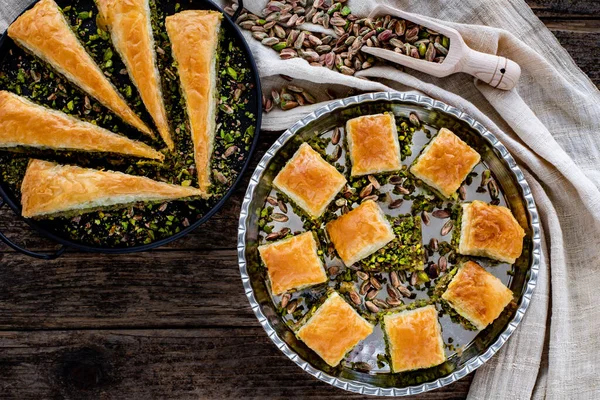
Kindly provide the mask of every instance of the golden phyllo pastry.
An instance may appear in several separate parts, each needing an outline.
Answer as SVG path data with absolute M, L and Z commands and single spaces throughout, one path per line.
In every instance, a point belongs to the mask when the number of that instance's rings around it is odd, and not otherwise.
M 361 205 L 333 221 L 327 223 L 326 228 L 328 235 L 338 254 L 345 264 L 349 266 L 379 250 L 395 238 L 394 232 L 391 227 L 379 205 L 371 200 L 362 203 Z
M 347 353 L 373 332 L 373 326 L 356 312 L 338 293 L 334 292 L 327 299 L 298 331 L 297 336 L 310 348 L 314 351 L 328 364 L 333 367 L 337 366 Z
M 502 282 L 475 262 L 469 261 L 462 265 L 442 296 L 457 313 L 468 320 L 476 327 L 481 330 L 498 318 L 506 306 L 510 303 L 513 298 L 513 292 L 501 283 Z
M 355 176 L 380 173 L 400 170 L 402 166 L 398 137 L 394 115 L 387 114 L 381 114 L 364 116 L 348 120 L 346 126 L 346 131 L 350 158 L 352 166 L 351 175 Z
M 214 11 L 196 10 L 187 10 L 166 18 L 166 29 L 171 42 L 174 59 L 177 63 L 182 93 L 186 102 L 187 114 L 190 122 L 196 167 L 198 175 L 198 187 L 207 195 L 211 180 L 210 160 L 212 155 L 216 125 L 217 95 L 217 58 L 216 53 L 222 14 Z
M 473 149 L 448 129 L 442 128 L 438 133 L 422 151 L 415 164 L 411 166 L 410 170 L 415 176 L 447 198 L 451 197 L 459 188 L 467 176 L 471 171 L 480 161 L 480 155 Z
M 21 186 L 22 215 L 27 218 L 44 216 L 75 211 L 82 213 L 110 206 L 132 204 L 138 202 L 159 202 L 179 199 L 200 197 L 201 193 L 198 189 L 158 182 L 148 178 L 124 174 L 119 172 L 105 171 L 58 164 L 39 160 L 32 160 L 29 164 Z
M 78 150 L 90 152 L 102 152 L 122 154 L 159 160 L 164 160 L 163 154 L 140 142 L 132 140 L 89 123 L 79 120 L 61 112 L 40 106 L 24 98 L 10 92 L 0 91 L 0 147 L 7 148 L 23 146 L 59 150 Z
M 156 54 L 150 16 L 149 0 L 95 0 L 100 14 L 99 22 L 109 30 L 113 44 L 125 64 L 132 81 L 135 85 L 147 110 L 152 117 L 163 140 L 171 150 L 175 147 L 171 136 L 163 98 L 160 78 L 156 63 Z
M 334 167 L 327 162 L 314 150 L 307 143 L 303 143 L 294 155 L 282 169 L 274 179 L 273 184 L 313 218 L 318 218 L 323 214 L 329 204 L 346 184 L 346 178 Z
M 491 205 L 481 201 L 475 201 L 462 205 L 463 211 L 460 237 L 459 254 L 486 257 L 513 264 L 522 252 L 525 232 L 508 208 L 500 206 Z
M 299 235 L 273 243 L 261 246 L 258 249 L 262 260 L 266 267 L 271 284 L 272 291 L 275 295 L 279 295 L 294 289 L 302 289 L 314 285 L 326 282 L 328 278 L 323 267 L 322 262 L 317 253 L 318 248 L 317 243 L 312 232 L 306 232 Z
M 125 101 L 109 81 L 78 40 L 58 6 L 53 0 L 41 0 L 31 9 L 24 13 L 8 27 L 8 34 L 15 42 L 46 62 L 69 80 L 96 99 L 120 117 L 127 123 L 148 135 L 153 136 L 152 132 L 130 108 Z
M 443 363 L 446 359 L 443 340 L 436 309 L 433 305 L 387 315 L 383 317 L 384 332 L 391 361 L 391 370 L 395 373 L 433 367 Z

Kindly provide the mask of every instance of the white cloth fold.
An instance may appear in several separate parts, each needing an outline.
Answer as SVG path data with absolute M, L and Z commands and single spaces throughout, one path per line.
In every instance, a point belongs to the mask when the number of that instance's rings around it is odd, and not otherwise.
M 575 64 L 568 54 L 523 0 L 392 0 L 388 3 L 404 10 L 435 18 L 459 31 L 469 46 L 480 51 L 503 55 L 519 63 L 523 73 L 516 90 L 504 93 L 462 74 L 440 79 L 410 70 L 403 72 L 387 65 L 362 71 L 353 78 L 324 68 L 312 67 L 302 59 L 281 60 L 276 53 L 253 39 L 249 33 L 245 34 L 257 61 L 265 91 L 285 84 L 281 74 L 294 78 L 294 84 L 305 87 L 321 101 L 326 101 L 325 88 L 329 88 L 338 97 L 344 97 L 351 91 L 367 92 L 395 90 L 416 91 L 441 100 L 462 110 L 481 122 L 499 138 L 513 155 L 525 174 L 537 203 L 543 230 L 543 260 L 534 297 L 523 321 L 517 331 L 495 357 L 479 369 L 473 381 L 469 395 L 472 399 L 581 398 L 600 398 L 600 379 L 596 370 L 598 350 L 600 346 L 600 309 L 594 300 L 600 286 L 600 274 L 595 273 L 600 262 L 600 138 L 600 92 Z M 284 130 L 300 118 L 324 104 L 317 104 L 287 111 L 275 110 L 263 118 L 263 130 Z M 0 0 L 0 30 L 5 28 L 30 0 Z M 366 16 L 377 1 L 349 0 L 354 15 Z M 246 8 L 259 14 L 267 0 L 245 0 Z

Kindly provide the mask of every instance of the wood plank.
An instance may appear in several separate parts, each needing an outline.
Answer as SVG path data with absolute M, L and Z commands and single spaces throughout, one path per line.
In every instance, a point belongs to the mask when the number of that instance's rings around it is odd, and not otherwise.
M 203 225 L 184 237 L 161 248 L 158 250 L 184 250 L 191 251 L 211 249 L 235 248 L 237 237 L 237 221 L 243 193 L 240 188 L 240 192 L 231 198 L 221 211 Z M 47 252 L 59 247 L 56 243 L 37 233 L 21 220 L 15 217 L 11 210 L 3 209 L 0 213 L 0 229 L 12 240 L 27 249 L 39 252 Z M 15 254 L 12 249 L 0 242 L 0 253 Z M 67 257 L 77 250 L 69 250 L 63 257 Z
M 555 34 L 558 32 L 565 32 L 571 34 L 572 38 L 577 38 L 583 40 L 591 38 L 587 34 L 592 33 L 600 33 L 600 19 L 577 19 L 555 18 L 551 18 L 549 19 L 544 19 L 545 25 Z
M 235 250 L 188 252 L 174 251 L 157 253 L 153 252 L 124 255 L 91 256 L 85 253 L 75 254 L 53 261 L 34 260 L 20 255 L 0 255 L 0 330 L 38 329 L 192 327 L 233 326 L 259 326 L 245 296 L 239 272 Z
M 597 51 L 590 51 L 600 47 L 600 2 L 591 0 L 525 0 L 536 15 L 541 19 L 557 38 L 561 44 L 568 52 L 580 68 L 589 76 L 593 83 L 600 87 L 600 70 L 598 62 L 600 57 Z
M 580 17 L 597 18 L 600 14 L 600 2 L 593 0 L 526 0 L 527 3 L 538 17 L 542 18 L 547 17 L 560 17 L 567 16 L 573 18 L 582 18 Z
M 340 399 L 363 397 L 330 386 L 305 373 L 274 346 L 260 328 L 239 329 L 104 331 L 0 332 L 0 397 L 20 399 L 37 398 L 66 398 L 71 399 L 94 398 L 110 399 L 215 398 L 241 398 L 274 399 L 294 397 Z M 418 399 L 453 399 L 464 398 L 472 379 L 472 374 L 448 387 L 418 396 Z
M 594 32 L 575 32 L 551 29 L 554 35 L 555 35 L 563 47 L 567 50 L 578 66 L 592 81 L 596 86 L 600 87 L 600 50 L 600 24 L 598 24 L 599 29 Z

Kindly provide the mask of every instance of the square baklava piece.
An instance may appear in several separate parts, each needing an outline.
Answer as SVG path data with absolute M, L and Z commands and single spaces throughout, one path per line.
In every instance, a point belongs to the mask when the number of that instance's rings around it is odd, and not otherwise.
M 424 149 L 410 169 L 413 175 L 434 189 L 442 195 L 447 198 L 451 197 L 459 188 L 467 176 L 471 171 L 480 161 L 480 155 L 473 149 L 452 132 L 443 127 Z
M 333 292 L 297 332 L 297 337 L 320 356 L 326 363 L 333 367 L 337 366 L 349 351 L 373 332 L 373 325 L 360 316 L 337 292 Z
M 425 307 L 384 315 L 383 320 L 383 329 L 391 363 L 390 368 L 395 373 L 433 367 L 443 363 L 446 359 L 440 325 L 437 316 L 437 311 L 433 304 Z
M 462 205 L 463 212 L 462 217 L 459 250 L 459 254 L 486 257 L 508 263 L 513 264 L 522 252 L 525 232 L 508 208 L 501 206 L 494 206 L 481 201 L 475 201 Z
M 394 115 L 387 114 L 381 114 L 364 116 L 348 120 L 346 126 L 346 130 L 350 159 L 352 165 L 351 176 L 367 175 L 400 170 L 402 166 L 397 132 Z
M 510 302 L 513 298 L 513 293 L 501 281 L 475 262 L 469 261 L 462 265 L 448 286 L 442 297 L 456 312 L 474 325 L 477 329 L 482 330 L 499 317 L 503 310 Z
M 258 250 L 261 258 L 266 268 L 271 284 L 272 291 L 275 295 L 279 295 L 291 290 L 297 290 L 326 282 L 328 279 L 321 260 L 318 255 L 318 250 L 317 243 L 312 232 L 306 232 L 299 235 L 270 244 L 259 246 Z
M 326 224 L 326 231 L 338 254 L 344 263 L 349 266 L 377 251 L 393 240 L 395 236 L 391 226 L 378 204 L 371 200 L 364 202 L 356 208 L 349 212 Z
M 329 204 L 345 185 L 346 179 L 337 169 L 327 162 L 307 143 L 303 143 L 294 155 L 276 176 L 273 182 L 274 186 L 290 198 L 296 204 L 312 217 L 317 218 L 321 216 Z

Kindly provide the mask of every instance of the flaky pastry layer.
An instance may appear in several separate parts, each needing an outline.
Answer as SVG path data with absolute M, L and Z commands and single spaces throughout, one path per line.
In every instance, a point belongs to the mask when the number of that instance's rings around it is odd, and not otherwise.
M 344 186 L 346 182 L 345 177 L 334 167 L 326 161 L 307 143 L 303 143 L 293 156 L 282 169 L 274 179 L 273 184 L 312 217 L 317 218 L 322 215 L 330 203 Z
M 155 48 L 150 16 L 149 0 L 95 0 L 100 14 L 98 21 L 108 29 L 111 35 L 112 43 L 126 66 L 132 81 L 136 87 L 147 110 L 152 117 L 163 140 L 167 145 L 169 149 L 173 150 L 174 146 L 170 131 L 164 103 L 159 72 L 157 68 Z
M 207 195 L 211 182 L 210 162 L 213 150 L 216 124 L 217 81 L 216 71 L 218 39 L 222 14 L 214 11 L 198 10 L 188 10 L 166 17 L 166 29 L 171 42 L 173 54 L 178 66 L 181 89 L 186 102 L 187 114 L 190 122 L 199 188 Z
M 41 0 L 32 8 L 24 13 L 8 27 L 8 34 L 15 42 L 46 62 L 69 80 L 96 99 L 120 117 L 127 123 L 144 133 L 153 137 L 153 133 L 131 109 L 84 48 L 73 32 L 57 4 L 52 0 Z
M 501 206 L 494 206 L 481 201 L 475 201 L 462 205 L 463 211 L 459 249 L 460 254 L 486 257 L 513 264 L 523 251 L 523 240 L 525 232 L 508 208 Z
M 513 298 L 513 293 L 501 281 L 475 262 L 469 261 L 463 264 L 442 296 L 459 314 L 468 320 L 479 329 L 483 329 L 499 317 L 504 309 L 510 302 Z
M 398 136 L 394 116 L 390 114 L 379 114 L 364 116 L 348 120 L 346 126 L 346 131 L 352 168 L 351 175 L 355 176 L 380 173 L 400 170 L 402 166 Z
M 79 120 L 61 112 L 40 106 L 18 95 L 4 91 L 0 91 L 0 147 L 8 148 L 22 146 L 60 150 L 77 150 L 91 152 L 105 152 L 122 154 L 159 160 L 164 160 L 164 155 L 145 144 L 114 133 L 87 122 Z
M 391 368 L 395 373 L 437 366 L 446 360 L 441 329 L 437 317 L 437 312 L 433 304 L 425 307 L 410 310 L 384 316 L 384 330 L 391 359 Z
M 364 202 L 358 207 L 330 222 L 326 226 L 327 233 L 341 259 L 348 266 L 372 254 L 384 246 L 395 238 L 393 230 L 378 204 L 371 200 Z
M 60 164 L 34 159 L 29 164 L 21 188 L 22 215 L 27 218 L 44 216 L 77 210 L 83 213 L 87 211 L 109 206 L 130 204 L 138 202 L 155 201 L 166 201 L 179 199 L 200 197 L 202 193 L 198 189 L 158 182 L 148 178 L 109 171 L 103 171 Z
M 317 243 L 312 232 L 306 232 L 299 235 L 283 240 L 274 243 L 263 245 L 258 248 L 261 258 L 266 267 L 271 284 L 272 292 L 276 295 L 280 295 L 287 291 L 302 289 L 314 285 L 326 282 L 328 278 L 323 267 L 323 264 L 317 253 L 318 248 Z
M 456 192 L 472 169 L 480 162 L 480 155 L 473 149 L 448 129 L 442 128 L 438 133 L 424 149 L 414 165 L 411 166 L 410 170 L 414 175 L 446 197 L 450 197 Z
M 310 348 L 314 351 L 328 364 L 333 367 L 337 366 L 347 353 L 373 332 L 373 325 L 360 316 L 338 293 L 334 291 L 308 321 L 297 331 L 297 336 Z

